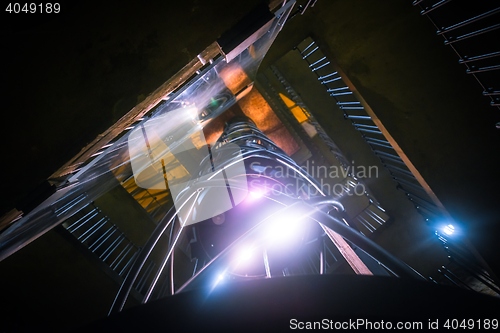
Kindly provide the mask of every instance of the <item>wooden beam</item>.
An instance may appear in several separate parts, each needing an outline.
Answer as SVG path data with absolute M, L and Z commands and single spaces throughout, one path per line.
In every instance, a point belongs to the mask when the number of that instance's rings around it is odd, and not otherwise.
M 369 269 L 344 239 L 342 236 L 333 231 L 333 230 L 322 224 L 320 224 L 323 229 L 342 255 L 347 262 L 357 275 L 374 275 Z
M 385 138 L 390 144 L 415 178 L 425 191 L 434 203 L 442 212 L 445 215 L 449 218 L 452 218 L 444 206 L 420 173 L 407 156 L 399 145 L 386 128 L 370 106 L 359 92 L 354 85 L 337 64 L 332 61 L 332 64 L 345 83 L 353 93 L 364 108 L 366 112 L 371 118 L 374 123 L 382 133 Z
M 90 143 L 86 146 L 75 156 L 49 177 L 49 180 L 56 180 L 72 173 L 82 164 L 86 162 L 92 155 L 96 153 L 119 135 L 128 127 L 139 119 L 143 117 L 152 109 L 182 84 L 199 70 L 208 62 L 221 53 L 219 46 L 216 42 L 214 42 L 193 59 L 171 78 L 159 87 L 133 108 L 113 125 L 104 132 L 100 134 Z
M 281 7 L 285 4 L 284 0 L 270 0 L 269 3 L 269 8 L 272 12 L 273 11 Z

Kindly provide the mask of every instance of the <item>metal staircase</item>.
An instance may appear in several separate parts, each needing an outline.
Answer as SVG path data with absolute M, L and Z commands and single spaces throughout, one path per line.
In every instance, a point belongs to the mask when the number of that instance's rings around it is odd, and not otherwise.
M 498 1 L 477 1 L 472 4 L 467 2 L 446 0 L 414 0 L 412 4 L 420 9 L 420 14 L 427 17 L 436 29 L 436 34 L 444 39 L 444 45 L 448 46 L 457 54 L 459 63 L 465 66 L 465 71 L 468 75 L 472 75 L 482 88 L 482 95 L 490 99 L 490 105 L 500 110 L 500 49 L 498 41 L 500 37 L 500 7 Z
M 161 190 L 145 189 L 137 186 L 134 180 L 134 176 L 131 176 L 120 183 L 123 187 L 138 203 L 146 212 L 156 224 L 157 224 L 162 217 L 167 213 L 170 199 L 170 193 L 167 188 L 167 190 Z
M 347 85 L 344 80 L 327 57 L 322 52 L 316 42 L 309 38 L 298 45 L 296 48 L 308 65 L 312 72 L 316 74 L 318 80 L 325 88 L 343 114 L 361 134 L 372 150 L 382 163 L 386 167 L 397 184 L 398 188 L 402 190 L 417 209 L 427 220 L 440 218 L 442 214 L 441 209 L 434 204 L 432 200 L 403 161 L 367 112 L 361 102 Z
M 98 261 L 107 273 L 118 282 L 121 283 L 127 274 L 140 249 L 137 245 L 132 242 L 94 203 L 90 203 L 64 221 L 61 225 L 63 230 L 71 235 L 87 252 L 93 259 Z M 154 261 L 149 261 L 146 268 L 134 286 L 135 293 L 142 294 L 149 276 L 155 265 Z
M 319 137 L 339 163 L 349 174 L 342 182 L 340 191 L 335 191 L 336 199 L 343 203 L 346 207 L 346 213 L 351 220 L 352 226 L 365 235 L 370 235 L 387 222 L 390 218 L 378 202 L 366 192 L 361 195 L 355 190 L 363 182 L 348 172 L 352 169 L 351 163 L 346 158 L 342 152 L 318 122 L 297 93 L 275 66 L 271 66 L 271 70 L 278 80 L 283 86 L 292 100 L 306 113 L 308 118 L 307 122 L 314 127 Z M 319 67 L 323 68 L 331 63 L 323 56 L 321 59 L 316 61 Z M 340 81 L 336 76 L 330 74 L 331 80 Z M 314 52 L 320 49 L 316 46 L 309 52 Z M 308 66 L 313 69 L 318 68 L 313 66 Z M 366 184 L 361 187 L 366 188 Z
M 361 102 L 346 82 L 347 78 L 342 77 L 338 70 L 324 54 L 314 40 L 308 38 L 295 47 L 312 72 L 316 74 L 319 81 L 334 100 L 339 109 L 343 112 L 346 119 L 350 120 L 353 126 L 361 133 L 363 138 L 390 173 L 392 177 L 397 184 L 397 188 L 403 191 L 427 223 L 433 226 L 436 221 L 443 220 L 446 213 L 442 207 L 438 207 L 397 152 L 365 109 L 366 104 Z M 436 235 L 443 245 L 448 254 L 449 262 L 438 270 L 438 275 L 434 278 L 430 276 L 431 281 L 464 287 L 499 296 L 500 290 L 498 283 L 474 251 L 468 244 L 454 240 L 443 232 L 436 230 Z

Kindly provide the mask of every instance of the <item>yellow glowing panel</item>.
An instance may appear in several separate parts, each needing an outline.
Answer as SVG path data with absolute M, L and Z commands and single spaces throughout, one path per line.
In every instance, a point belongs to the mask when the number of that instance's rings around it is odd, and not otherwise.
M 171 176 L 168 178 L 173 179 L 181 179 L 189 175 L 188 171 L 186 170 L 182 164 L 179 164 L 179 165 L 172 169 L 170 169 L 166 172 Z
M 167 152 L 160 160 L 160 163 L 156 163 L 163 169 L 163 165 L 165 166 L 165 172 L 169 175 L 169 179 L 181 179 L 189 175 L 189 173 L 186 169 L 171 152 Z M 161 166 L 161 161 L 163 164 Z M 163 170 L 160 171 L 163 173 Z
M 193 144 L 196 148 L 197 149 L 199 149 L 206 145 L 204 134 L 202 131 L 198 131 L 200 132 L 196 132 L 190 137 Z
M 290 110 L 299 123 L 302 123 L 309 119 L 302 107 L 299 106 L 293 101 L 280 92 L 279 94 L 281 98 L 285 104 Z
M 169 179 L 182 179 L 185 177 L 189 176 L 189 172 L 187 170 L 170 151 L 168 151 L 160 156 L 155 156 L 155 162 L 150 164 L 148 167 L 141 171 L 141 173 L 136 176 L 136 182 L 147 182 L 145 181 L 153 182 L 158 187 L 152 186 L 151 184 L 152 188 L 165 189 L 169 189 L 164 177 L 160 178 L 157 177 L 158 174 L 164 174 L 163 166 L 165 166 L 165 172 Z M 155 179 L 162 184 L 154 182 Z

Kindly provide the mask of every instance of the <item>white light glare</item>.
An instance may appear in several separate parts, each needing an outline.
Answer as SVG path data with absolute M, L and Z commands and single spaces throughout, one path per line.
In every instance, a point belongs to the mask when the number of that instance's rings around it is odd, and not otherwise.
M 224 280 L 225 276 L 225 274 L 224 273 L 220 273 L 216 278 L 214 282 L 213 287 L 214 288 Z
M 283 243 L 288 242 L 293 240 L 293 238 L 300 234 L 301 218 L 300 216 L 292 216 L 288 214 L 283 215 L 278 217 L 273 221 L 270 222 L 266 229 L 266 234 L 270 241 L 274 243 Z
M 252 258 L 253 254 L 253 249 L 250 247 L 245 247 L 240 250 L 238 254 L 238 263 L 247 262 Z
M 451 235 L 455 233 L 455 227 L 451 224 L 449 224 L 447 225 L 442 228 L 442 230 L 445 234 L 450 236 Z
M 259 191 L 250 191 L 250 195 L 253 196 L 251 197 L 257 199 L 262 197 L 263 195 L 263 193 Z

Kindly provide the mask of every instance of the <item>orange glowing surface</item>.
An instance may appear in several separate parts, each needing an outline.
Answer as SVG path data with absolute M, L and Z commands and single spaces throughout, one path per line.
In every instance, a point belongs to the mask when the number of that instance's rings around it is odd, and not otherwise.
M 252 119 L 260 130 L 265 134 L 281 148 L 284 152 L 290 156 L 299 150 L 300 147 L 264 98 L 257 89 L 252 89 L 239 100 L 237 105 L 231 108 L 210 122 L 204 129 L 205 138 L 207 143 L 214 144 L 221 134 L 226 121 L 235 116 L 243 114 Z M 219 74 L 224 83 L 233 94 L 240 92 L 245 87 L 252 82 L 242 68 L 238 63 L 235 63 L 223 69 Z M 300 110 L 302 117 L 308 117 Z
M 235 94 L 241 90 L 246 86 L 251 83 L 251 82 L 247 75 L 239 64 L 235 63 L 224 68 L 219 74 L 220 78 L 221 78 L 228 89 L 234 94 Z
M 239 104 L 244 114 L 253 120 L 259 129 L 271 139 L 279 147 L 288 155 L 290 156 L 299 150 L 299 146 L 287 129 L 258 90 L 254 89 L 239 101 Z

